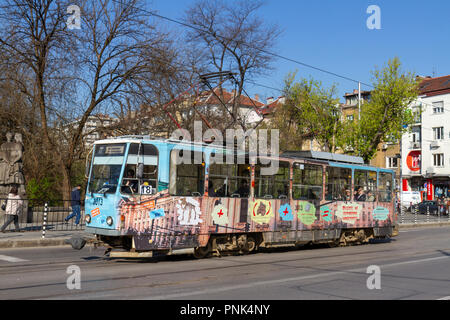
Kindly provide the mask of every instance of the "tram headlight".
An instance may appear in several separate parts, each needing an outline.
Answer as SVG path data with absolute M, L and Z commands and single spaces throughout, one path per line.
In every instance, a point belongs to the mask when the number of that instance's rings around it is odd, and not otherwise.
M 91 217 L 88 213 L 85 217 L 85 220 L 87 224 L 90 224 L 91 222 Z
M 113 222 L 113 221 L 112 217 L 108 216 L 110 217 L 107 217 L 106 222 L 109 226 L 112 226 Z

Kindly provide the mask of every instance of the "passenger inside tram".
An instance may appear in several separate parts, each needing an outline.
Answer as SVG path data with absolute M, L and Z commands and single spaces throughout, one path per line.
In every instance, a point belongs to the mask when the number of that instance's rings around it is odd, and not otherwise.
M 361 187 L 360 186 L 357 190 L 357 191 L 355 195 L 355 200 L 358 201 L 366 201 L 367 196 L 366 195 L 364 192 L 363 188 Z
M 367 193 L 367 200 L 365 201 L 373 202 L 375 201 L 375 197 L 372 191 L 370 189 Z
M 213 181 L 209 180 L 208 183 L 208 196 L 211 197 L 215 197 L 216 195 L 215 188 L 214 190 L 214 185 Z
M 248 179 L 243 179 L 242 178 L 240 187 L 233 193 L 238 194 L 239 194 L 240 197 L 243 198 L 249 197 L 250 189 L 249 184 L 247 180 Z
M 138 191 L 138 181 L 139 180 L 135 179 L 135 174 L 134 170 L 130 169 L 128 169 L 125 177 L 123 180 L 122 188 L 121 188 L 123 193 L 137 193 Z

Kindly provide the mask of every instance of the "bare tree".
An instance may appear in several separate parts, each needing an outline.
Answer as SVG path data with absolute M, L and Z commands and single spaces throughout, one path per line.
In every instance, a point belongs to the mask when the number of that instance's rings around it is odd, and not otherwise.
M 26 80 L 11 78 L 24 96 L 29 98 L 33 109 L 39 110 L 39 128 L 44 146 L 44 158 L 53 158 L 60 170 L 63 196 L 67 199 L 70 195 L 71 183 L 71 171 L 75 161 L 83 157 L 83 138 L 86 121 L 93 113 L 105 111 L 111 113 L 116 106 L 140 90 L 139 80 L 148 77 L 163 63 L 153 57 L 163 55 L 169 46 L 167 34 L 163 34 L 149 23 L 149 18 L 144 8 L 145 0 L 115 1 L 103 0 L 83 1 L 77 5 L 81 8 L 81 30 L 67 28 L 69 2 L 60 0 L 5 0 L 2 6 L 1 22 L 4 28 L 0 35 L 0 46 L 8 57 L 14 57 L 18 69 L 22 69 L 25 74 L 30 75 Z
M 246 124 L 238 119 L 238 110 L 241 95 L 244 93 L 246 81 L 270 71 L 274 57 L 269 51 L 273 49 L 281 33 L 280 29 L 276 25 L 272 25 L 258 16 L 257 12 L 264 3 L 259 0 L 240 0 L 231 2 L 220 0 L 215 1 L 199 0 L 186 10 L 184 21 L 196 28 L 188 32 L 187 39 L 189 43 L 195 44 L 202 55 L 204 64 L 210 66 L 210 72 L 219 71 L 230 71 L 236 74 L 236 97 L 233 101 L 229 117 L 231 122 L 227 126 L 239 124 L 245 130 Z

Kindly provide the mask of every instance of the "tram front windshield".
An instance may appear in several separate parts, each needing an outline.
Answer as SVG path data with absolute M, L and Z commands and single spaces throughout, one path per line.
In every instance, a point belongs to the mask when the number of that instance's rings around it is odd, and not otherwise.
M 88 192 L 95 193 L 115 193 L 118 187 L 121 170 L 123 165 L 125 149 L 125 144 L 112 144 L 110 145 L 96 145 L 95 148 L 94 157 L 89 184 Z

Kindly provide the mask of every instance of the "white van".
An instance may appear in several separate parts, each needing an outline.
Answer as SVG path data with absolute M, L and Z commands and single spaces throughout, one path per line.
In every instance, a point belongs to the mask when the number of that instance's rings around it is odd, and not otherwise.
M 401 194 L 401 202 L 402 206 L 408 210 L 410 210 L 411 204 L 414 205 L 419 203 L 422 201 L 421 196 L 421 192 L 419 191 L 402 191 Z

